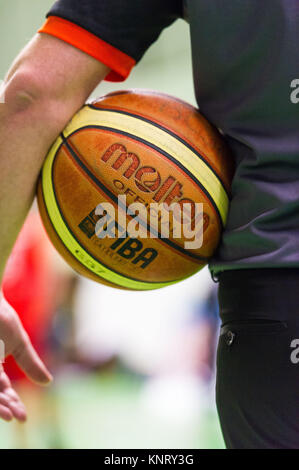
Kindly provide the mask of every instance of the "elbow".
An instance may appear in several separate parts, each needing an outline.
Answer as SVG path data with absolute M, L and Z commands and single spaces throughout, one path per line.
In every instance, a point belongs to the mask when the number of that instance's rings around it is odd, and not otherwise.
M 73 115 L 77 110 L 76 104 L 65 100 L 58 94 L 54 84 L 50 83 L 48 79 L 39 74 L 35 71 L 25 70 L 17 70 L 9 80 L 4 83 L 4 102 L 6 111 L 5 116 L 18 117 L 24 121 L 27 120 L 33 124 L 46 126 L 51 133 L 55 134 L 59 134 Z
M 28 71 L 16 71 L 10 79 L 4 82 L 4 102 L 9 111 L 14 113 L 23 112 L 29 109 L 32 109 L 41 103 L 44 97 L 43 96 L 42 88 L 36 76 Z

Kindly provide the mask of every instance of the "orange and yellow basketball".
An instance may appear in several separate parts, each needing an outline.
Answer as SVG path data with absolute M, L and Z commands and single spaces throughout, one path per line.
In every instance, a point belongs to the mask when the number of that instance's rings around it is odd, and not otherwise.
M 144 290 L 159 288 L 179 281 L 195 273 L 205 266 L 217 247 L 227 215 L 232 171 L 231 156 L 221 135 L 195 108 L 171 96 L 149 91 L 131 90 L 112 93 L 84 106 L 73 118 L 51 148 L 44 164 L 38 186 L 38 202 L 43 221 L 50 238 L 59 252 L 77 272 L 98 282 L 123 289 Z M 189 230 L 195 230 L 198 222 L 201 243 L 191 247 L 183 226 L 184 220 L 189 220 Z M 169 215 L 167 234 L 162 226 L 166 219 L 162 218 L 162 209 Z M 186 207 L 187 219 L 182 219 Z M 200 213 L 196 211 L 199 206 L 203 209 Z

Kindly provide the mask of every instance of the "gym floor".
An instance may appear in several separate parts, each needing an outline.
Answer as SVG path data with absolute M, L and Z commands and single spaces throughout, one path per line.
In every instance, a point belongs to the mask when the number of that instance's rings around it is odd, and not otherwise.
M 30 416 L 28 422 L 24 425 L 0 422 L 0 449 L 7 449 L 24 447 L 37 449 L 54 448 L 99 448 L 110 449 L 123 448 L 167 448 L 171 449 L 206 448 L 224 448 L 215 408 L 206 406 L 192 417 L 175 413 L 163 414 L 145 399 L 145 382 L 139 378 L 122 372 L 88 373 L 81 373 L 70 371 L 61 381 L 57 380 L 55 387 L 47 391 L 47 397 L 43 397 L 43 403 L 38 406 L 44 406 L 44 413 L 34 412 L 37 406 L 36 396 L 32 391 L 27 395 L 31 398 L 25 400 Z

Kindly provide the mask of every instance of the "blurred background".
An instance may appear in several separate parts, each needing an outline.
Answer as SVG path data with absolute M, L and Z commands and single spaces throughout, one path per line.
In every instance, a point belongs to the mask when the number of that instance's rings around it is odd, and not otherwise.
M 34 205 L 21 233 L 7 267 L 4 286 L 5 295 L 18 312 L 36 347 L 55 376 L 54 384 L 46 389 L 35 387 L 26 380 L 11 358 L 6 359 L 5 367 L 28 408 L 29 419 L 25 425 L 0 423 L 0 448 L 224 448 L 216 412 L 214 392 L 215 370 L 215 351 L 219 326 L 216 298 L 216 286 L 211 280 L 207 267 L 190 279 L 179 284 L 156 291 L 131 293 L 112 289 L 78 277 L 60 258 L 49 243 Z M 192 79 L 191 56 L 188 25 L 180 20 L 164 32 L 159 39 L 150 49 L 125 83 L 118 84 L 104 83 L 94 92 L 93 97 L 122 88 L 147 88 L 163 91 L 195 104 Z M 42 24 L 45 14 L 53 2 L 48 0 L 0 0 L 0 42 L 1 46 L 0 75 L 2 79 L 15 56 Z

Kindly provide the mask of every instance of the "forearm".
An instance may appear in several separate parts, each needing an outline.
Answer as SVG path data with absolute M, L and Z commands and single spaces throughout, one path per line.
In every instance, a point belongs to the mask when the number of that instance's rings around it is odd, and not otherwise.
M 89 63 L 85 64 L 86 56 L 79 51 L 75 51 L 72 47 L 58 42 L 58 49 L 61 48 L 60 57 L 57 57 L 57 39 L 40 35 L 23 52 L 12 67 L 6 78 L 5 91 L 5 103 L 0 105 L 0 261 L 0 285 L 5 264 L 34 197 L 36 181 L 45 156 L 50 146 L 72 116 L 82 105 L 98 82 L 105 77 L 108 70 L 104 65 L 91 63 L 88 70 Z M 68 67 L 80 70 L 80 77 L 76 78 L 75 73 L 68 72 Z
M 19 105 L 21 109 L 16 109 L 16 98 L 7 96 L 5 104 L 0 105 L 0 232 L 0 283 L 6 261 L 32 202 L 37 177 L 44 158 L 51 143 L 55 138 L 55 132 L 47 130 L 47 120 L 45 116 L 42 120 L 42 113 L 29 101 L 19 99 Z

